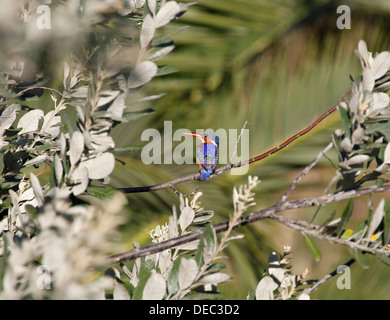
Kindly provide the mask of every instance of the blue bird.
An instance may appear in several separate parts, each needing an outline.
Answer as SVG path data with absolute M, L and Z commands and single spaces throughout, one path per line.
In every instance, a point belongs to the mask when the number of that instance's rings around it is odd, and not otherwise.
M 212 132 L 207 131 L 203 134 L 185 133 L 187 135 L 195 137 L 201 139 L 201 143 L 199 143 L 196 149 L 197 161 L 199 168 L 200 176 L 200 180 L 203 181 L 207 179 L 214 173 L 216 168 L 218 164 L 218 158 L 219 138 Z

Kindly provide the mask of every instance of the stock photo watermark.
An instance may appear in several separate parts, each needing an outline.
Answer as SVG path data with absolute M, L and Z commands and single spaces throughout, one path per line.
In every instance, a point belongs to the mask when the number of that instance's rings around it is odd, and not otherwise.
M 204 143 L 201 139 L 196 139 L 185 134 L 191 133 L 190 130 L 183 128 L 178 129 L 173 132 L 172 125 L 172 121 L 164 121 L 164 129 L 162 134 L 156 129 L 149 128 L 143 131 L 141 137 L 141 141 L 148 142 L 142 149 L 141 154 L 141 159 L 144 164 L 193 164 L 195 163 L 195 146 Z M 206 130 L 196 129 L 194 136 L 211 132 L 218 137 L 218 163 L 222 165 L 244 161 L 249 158 L 249 129 L 238 130 L 236 129 L 219 129 L 214 131 L 209 129 Z M 231 170 L 231 175 L 242 175 L 248 172 L 248 166 L 245 166 Z M 181 142 L 174 147 L 173 142 Z
M 36 12 L 38 15 L 36 22 L 36 25 L 39 30 L 47 30 L 51 29 L 51 11 L 49 6 L 47 5 L 39 5 L 37 8 Z
M 349 6 L 345 5 L 340 5 L 339 7 L 338 5 L 336 12 L 337 14 L 341 14 L 337 19 L 336 24 L 337 28 L 341 30 L 346 29 L 351 29 L 351 10 Z
M 338 289 L 342 290 L 347 289 L 351 289 L 351 272 L 350 267 L 349 267 L 345 265 L 339 265 L 337 269 L 337 274 L 339 274 L 336 284 Z

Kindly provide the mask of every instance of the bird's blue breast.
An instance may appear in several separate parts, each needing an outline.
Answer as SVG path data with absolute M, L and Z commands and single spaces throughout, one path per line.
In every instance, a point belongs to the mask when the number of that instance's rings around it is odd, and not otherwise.
M 210 143 L 205 143 L 207 144 L 202 144 L 198 145 L 197 150 L 197 157 L 199 162 L 202 166 L 202 168 L 200 172 L 200 178 L 202 181 L 207 179 L 214 171 L 217 166 L 218 162 L 218 148 L 214 145 Z

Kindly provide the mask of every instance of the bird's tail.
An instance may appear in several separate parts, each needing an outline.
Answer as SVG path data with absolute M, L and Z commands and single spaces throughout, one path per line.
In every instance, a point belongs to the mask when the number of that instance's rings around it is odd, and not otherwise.
M 200 172 L 200 180 L 203 181 L 210 177 L 213 172 L 212 169 L 205 170 L 207 169 L 202 168 Z

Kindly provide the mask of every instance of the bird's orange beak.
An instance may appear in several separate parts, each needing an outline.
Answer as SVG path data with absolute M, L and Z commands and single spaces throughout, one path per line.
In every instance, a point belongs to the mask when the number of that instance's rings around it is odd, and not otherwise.
M 183 133 L 186 135 L 192 136 L 198 138 L 202 140 L 203 143 L 204 141 L 204 139 L 202 135 L 201 134 L 189 133 Z
M 183 134 L 195 137 L 202 139 L 203 139 L 202 135 L 201 134 L 189 133 L 185 133 Z

